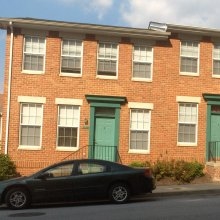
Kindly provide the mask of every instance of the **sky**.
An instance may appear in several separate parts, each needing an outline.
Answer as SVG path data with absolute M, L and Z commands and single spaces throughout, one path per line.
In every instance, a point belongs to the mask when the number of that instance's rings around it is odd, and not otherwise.
M 0 18 L 22 18 L 27 17 L 72 22 L 96 24 L 142 28 L 147 28 L 150 21 L 154 21 L 164 23 L 184 25 L 195 26 L 220 29 L 219 15 L 220 1 L 218 0 L 0 0 Z M 5 48 L 5 31 L 0 30 L 0 93 L 4 92 L 3 91 Z

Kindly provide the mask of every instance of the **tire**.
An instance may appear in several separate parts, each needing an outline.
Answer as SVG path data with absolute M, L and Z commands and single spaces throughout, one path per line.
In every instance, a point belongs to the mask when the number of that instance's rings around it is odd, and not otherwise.
M 112 185 L 109 191 L 109 196 L 111 201 L 117 204 L 120 204 L 125 203 L 129 200 L 130 196 L 130 192 L 129 188 L 126 184 L 122 183 L 119 183 Z
M 26 189 L 19 187 L 18 188 L 14 188 L 8 191 L 5 198 L 6 204 L 8 208 L 13 209 L 22 209 L 27 208 L 30 204 L 30 198 L 29 194 Z

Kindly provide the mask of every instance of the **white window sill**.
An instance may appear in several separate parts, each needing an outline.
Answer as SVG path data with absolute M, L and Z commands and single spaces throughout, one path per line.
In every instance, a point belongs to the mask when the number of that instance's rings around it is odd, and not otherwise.
M 145 82 L 152 82 L 152 79 L 140 78 L 132 78 L 132 81 Z
M 27 70 L 23 70 L 22 73 L 24 74 L 37 75 L 41 75 L 45 73 L 44 71 L 37 71 Z
M 77 151 L 80 149 L 77 147 L 56 147 L 56 151 L 67 151 L 72 152 Z
M 211 76 L 214 78 L 220 78 L 220 75 L 214 74 Z
M 78 78 L 82 77 L 82 76 L 81 72 L 80 74 L 74 73 L 61 73 L 58 75 L 66 77 L 78 77 Z
M 96 78 L 103 79 L 117 80 L 119 78 L 116 76 L 107 76 L 101 75 L 97 75 Z
M 185 76 L 199 76 L 199 73 L 195 73 L 185 72 L 180 72 L 180 75 Z
M 20 150 L 31 150 L 29 151 L 41 150 L 42 149 L 41 146 L 29 146 L 21 145 L 17 148 Z
M 178 141 L 177 146 L 181 146 L 192 147 L 196 147 L 197 145 L 197 143 L 181 142 L 179 142 Z
M 128 152 L 128 153 L 135 154 L 150 154 L 150 151 L 148 150 L 131 150 L 131 148 Z

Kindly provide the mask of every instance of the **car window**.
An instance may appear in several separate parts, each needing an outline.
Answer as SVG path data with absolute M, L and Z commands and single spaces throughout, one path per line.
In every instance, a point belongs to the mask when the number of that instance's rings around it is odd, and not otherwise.
M 56 167 L 52 168 L 51 169 L 46 171 L 47 175 L 48 173 L 49 178 L 64 177 L 73 175 L 72 174 L 73 169 L 73 165 L 72 163 L 70 164 L 60 165 Z
M 95 163 L 89 163 L 83 162 L 79 164 L 78 169 L 78 173 L 81 174 L 88 174 L 99 173 L 106 172 L 107 171 L 107 167 L 104 165 L 99 164 Z

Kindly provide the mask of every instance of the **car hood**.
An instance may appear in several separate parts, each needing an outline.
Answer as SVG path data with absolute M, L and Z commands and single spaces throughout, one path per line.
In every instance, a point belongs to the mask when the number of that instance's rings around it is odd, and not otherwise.
M 24 176 L 22 177 L 13 178 L 6 180 L 0 181 L 0 185 L 7 185 L 12 183 L 21 182 L 27 179 L 29 177 Z

